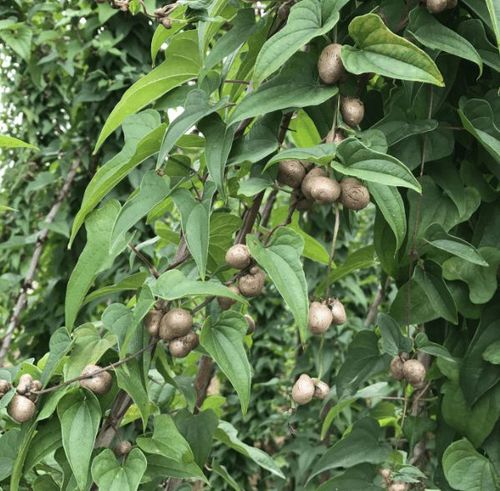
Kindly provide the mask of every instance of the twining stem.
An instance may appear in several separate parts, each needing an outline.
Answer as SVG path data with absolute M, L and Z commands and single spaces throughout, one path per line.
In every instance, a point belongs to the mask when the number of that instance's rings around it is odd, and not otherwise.
M 340 216 L 339 207 L 337 203 L 335 203 L 335 219 L 334 224 L 333 235 L 330 249 L 326 280 L 326 297 L 328 298 L 330 295 L 330 283 L 331 285 L 330 277 L 334 260 L 336 250 L 336 246 L 338 234 L 340 223 Z
M 161 275 L 160 274 L 153 264 L 149 261 L 145 255 L 141 252 L 133 245 L 129 243 L 128 246 L 135 254 L 148 268 L 151 274 L 156 278 L 157 278 Z

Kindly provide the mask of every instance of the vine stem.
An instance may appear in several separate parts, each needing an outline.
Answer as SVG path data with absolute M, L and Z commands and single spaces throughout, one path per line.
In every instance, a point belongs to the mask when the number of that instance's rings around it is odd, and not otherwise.
M 335 219 L 334 224 L 333 235 L 330 250 L 328 265 L 327 269 L 326 284 L 326 297 L 328 298 L 330 295 L 330 285 L 331 287 L 330 276 L 331 272 L 336 250 L 336 246 L 338 234 L 340 223 L 340 216 L 339 207 L 337 203 L 335 203 Z
M 152 349 L 157 344 L 158 340 L 154 340 L 154 341 L 146 346 L 122 359 L 116 362 L 110 364 L 97 370 L 89 375 L 79 376 L 68 380 L 62 383 L 37 391 L 33 391 L 33 394 L 40 395 L 53 392 L 72 384 L 72 383 L 91 378 L 102 373 L 115 368 L 135 358 L 141 354 L 147 351 Z
M 47 227 L 39 232 L 37 239 L 35 248 L 29 265 L 27 273 L 19 292 L 5 332 L 0 350 L 0 367 L 4 366 L 3 365 L 11 344 L 13 335 L 19 325 L 21 314 L 27 303 L 28 291 L 31 287 L 37 271 L 42 253 L 44 244 L 49 234 L 49 228 Z M 76 159 L 71 166 L 67 174 L 63 185 L 60 190 L 56 200 L 52 206 L 44 221 L 49 226 L 54 220 L 58 212 L 69 192 L 76 176 L 80 164 L 80 160 Z
M 133 245 L 129 243 L 128 246 L 140 260 L 144 261 L 143 262 L 148 268 L 151 274 L 156 278 L 157 278 L 161 275 L 160 274 L 153 264 L 149 261 L 145 255 L 141 252 Z
M 381 283 L 378 288 L 377 293 L 373 302 L 370 307 L 366 318 L 364 324 L 367 327 L 371 325 L 376 319 L 379 307 L 383 300 L 388 287 L 389 287 L 392 277 L 388 276 L 383 284 Z

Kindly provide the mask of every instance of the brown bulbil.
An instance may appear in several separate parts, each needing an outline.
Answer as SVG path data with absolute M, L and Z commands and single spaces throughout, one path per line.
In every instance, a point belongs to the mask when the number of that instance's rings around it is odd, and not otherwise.
M 99 371 L 103 369 L 96 365 L 87 365 L 83 370 L 80 375 L 88 378 L 80 380 L 80 386 L 85 388 L 91 391 L 96 394 L 101 395 L 106 394 L 110 389 L 112 385 L 112 376 L 106 371 L 100 372 Z M 95 372 L 99 372 L 98 374 L 92 376 Z
M 236 244 L 229 248 L 225 256 L 225 260 L 228 265 L 234 268 L 242 270 L 250 265 L 251 261 L 251 255 L 247 246 L 243 244 Z
M 362 121 L 364 117 L 364 104 L 360 99 L 352 97 L 345 97 L 341 99 L 341 103 L 340 110 L 341 108 L 342 117 L 345 123 L 353 127 L 359 125 Z
M 366 207 L 370 201 L 370 195 L 368 190 L 359 180 L 349 177 L 344 179 L 340 182 L 341 192 L 340 200 L 345 207 L 354 210 L 360 210 Z
M 144 324 L 149 334 L 154 337 L 158 337 L 159 333 L 160 323 L 163 315 L 163 311 L 156 309 L 152 309 L 146 316 L 144 320 Z
M 314 203 L 313 202 L 313 201 L 303 196 L 299 190 L 297 190 L 293 193 L 292 194 L 291 203 L 295 208 L 296 209 L 300 211 L 306 211 L 310 209 Z
M 119 456 L 125 456 L 129 454 L 132 449 L 132 443 L 127 440 L 123 440 L 116 445 L 115 449 L 115 453 Z
M 346 323 L 346 312 L 343 304 L 337 299 L 333 299 L 330 303 L 330 307 L 332 314 L 332 323 L 335 325 L 340 325 Z
M 426 2 L 426 6 L 428 11 L 433 14 L 441 13 L 442 12 L 448 8 L 447 6 L 448 4 L 447 0 L 427 0 Z
M 164 17 L 160 19 L 160 23 L 162 24 L 164 28 L 169 29 L 171 29 L 172 25 L 172 21 L 167 17 Z
M 165 314 L 161 319 L 159 333 L 161 339 L 168 341 L 186 335 L 191 331 L 193 324 L 193 319 L 191 314 L 187 310 L 180 308 L 174 308 Z
M 329 307 L 319 302 L 311 302 L 309 309 L 309 319 L 308 323 L 309 329 L 313 334 L 322 334 L 326 332 L 332 323 L 333 317 L 331 310 Z
M 217 301 L 222 311 L 223 310 L 227 310 L 233 305 L 237 302 L 233 299 L 228 297 L 219 297 L 218 296 Z M 241 293 L 236 285 L 231 285 L 227 287 L 234 293 L 239 295 Z
M 327 177 L 315 177 L 311 178 L 310 185 L 311 192 L 310 192 L 312 199 L 318 203 L 323 204 L 332 204 L 339 198 L 341 190 L 339 183 L 335 180 Z
M 192 331 L 184 336 L 175 339 L 169 342 L 169 351 L 172 356 L 178 358 L 182 358 L 186 356 L 194 349 L 198 346 L 199 342 L 198 334 Z
M 332 130 L 334 129 L 330 130 L 325 139 L 326 144 L 327 143 L 334 143 L 337 145 L 342 142 L 346 138 L 340 130 Z
M 318 70 L 320 78 L 325 84 L 333 84 L 337 82 L 345 72 L 341 57 L 341 51 L 342 45 L 334 43 L 325 47 L 321 53 L 318 62 Z
M 19 379 L 16 390 L 17 390 L 18 394 L 26 394 L 30 392 L 33 381 L 32 375 L 28 374 L 23 374 Z
M 303 166 L 299 160 L 284 160 L 279 163 L 278 168 L 277 180 L 281 184 L 289 186 L 293 188 L 299 188 L 305 176 L 306 172 Z
M 313 178 L 320 177 L 326 177 L 327 175 L 326 171 L 320 167 L 314 167 L 308 172 L 302 182 L 301 189 L 302 192 L 305 197 L 310 200 L 312 199 L 311 193 L 312 189 L 311 185 Z
M 4 395 L 6 393 L 11 389 L 11 385 L 8 381 L 1 379 L 0 380 L 0 397 Z
M 309 403 L 312 399 L 314 395 L 315 391 L 315 386 L 313 380 L 306 374 L 302 374 L 297 380 L 293 386 L 292 391 L 292 398 L 297 404 L 302 405 Z
M 16 394 L 12 399 L 8 407 L 8 412 L 11 417 L 18 423 L 23 423 L 28 421 L 32 419 L 36 411 L 36 407 L 34 403 L 28 398 L 22 395 Z
M 416 386 L 420 385 L 424 381 L 426 374 L 426 370 L 424 366 L 420 361 L 411 359 L 404 362 L 403 367 L 403 373 L 405 378 L 411 385 Z
M 390 373 L 392 377 L 396 380 L 400 380 L 404 379 L 403 362 L 398 355 L 391 360 L 390 367 Z
M 406 491 L 410 488 L 409 487 L 408 483 L 402 482 L 393 482 L 387 487 L 388 491 Z
M 383 468 L 378 470 L 379 473 L 386 482 L 387 483 L 389 483 L 391 480 L 391 470 L 387 468 Z
M 254 320 L 250 315 L 246 314 L 244 317 L 247 323 L 248 327 L 247 331 L 247 335 L 252 334 L 254 333 L 256 329 L 256 325 Z
M 265 273 L 261 269 L 257 267 L 253 267 L 249 274 L 240 277 L 238 281 L 238 287 L 242 295 L 246 297 L 254 297 L 259 295 L 262 291 L 264 286 L 265 280 Z
M 327 383 L 316 378 L 313 378 L 312 380 L 314 384 L 315 389 L 314 393 L 314 397 L 323 400 L 327 397 L 330 391 L 330 387 Z

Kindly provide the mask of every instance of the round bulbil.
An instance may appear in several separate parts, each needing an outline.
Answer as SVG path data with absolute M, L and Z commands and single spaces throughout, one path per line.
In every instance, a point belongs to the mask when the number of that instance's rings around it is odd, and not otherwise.
M 301 189 L 302 193 L 307 199 L 311 200 L 312 198 L 311 194 L 312 188 L 312 184 L 313 178 L 320 177 L 327 177 L 327 172 L 323 168 L 319 167 L 314 167 L 307 173 L 302 182 Z
M 364 117 L 364 104 L 360 99 L 352 97 L 344 97 L 341 101 L 341 106 L 340 106 L 342 117 L 345 123 L 353 127 L 358 126 L 362 121 Z
M 32 383 L 33 383 L 33 379 L 31 375 L 29 374 L 23 374 L 19 379 L 16 390 L 17 390 L 18 394 L 26 394 L 30 392 Z
M 102 368 L 96 365 L 87 365 L 82 371 L 80 375 L 87 378 L 80 380 L 80 386 L 85 388 L 91 391 L 96 394 L 101 395 L 105 394 L 111 389 L 112 383 L 112 377 L 110 373 L 106 371 L 102 371 L 101 372 Z
M 323 400 L 327 397 L 330 391 L 330 387 L 327 383 L 316 378 L 313 378 L 314 388 L 315 386 L 314 397 Z
M 315 177 L 311 178 L 310 185 L 310 190 L 311 198 L 316 202 L 322 204 L 332 204 L 339 198 L 341 189 L 339 184 L 336 180 L 326 177 Z
M 194 349 L 198 346 L 199 342 L 199 336 L 194 332 L 192 331 L 184 336 L 175 339 L 169 342 L 169 351 L 172 356 L 176 358 L 182 358 L 186 356 Z
M 262 291 L 264 286 L 265 280 L 265 274 L 259 267 L 253 267 L 249 274 L 241 276 L 238 281 L 238 286 L 240 293 L 246 297 L 254 297 L 259 295 Z
M 315 386 L 313 381 L 309 375 L 305 374 L 301 374 L 295 383 L 292 388 L 292 398 L 297 404 L 302 405 L 306 404 L 310 402 L 314 396 L 315 390 Z
M 130 441 L 126 440 L 123 440 L 118 443 L 115 448 L 115 453 L 120 456 L 125 456 L 129 454 L 132 449 L 132 445 Z
M 184 309 L 180 308 L 174 308 L 167 312 L 161 319 L 159 331 L 160 338 L 167 341 L 186 335 L 191 331 L 193 324 L 193 319 L 191 313 Z
M 426 2 L 426 6 L 428 11 L 433 14 L 441 13 L 442 12 L 448 8 L 448 0 L 427 0 Z
M 156 309 L 152 309 L 146 316 L 144 320 L 144 324 L 149 334 L 154 337 L 158 337 L 159 333 L 160 323 L 163 315 L 163 311 Z
M 217 301 L 221 310 L 227 310 L 233 305 L 237 302 L 233 299 L 228 297 L 219 297 L 218 296 Z M 239 295 L 241 293 L 236 285 L 231 285 L 227 287 L 230 290 L 235 294 Z
M 396 380 L 400 380 L 404 379 L 404 372 L 403 368 L 404 364 L 398 355 L 391 360 L 390 367 L 390 373 L 392 377 Z
M 332 314 L 332 323 L 335 325 L 340 325 L 345 323 L 347 319 L 346 316 L 346 312 L 343 304 L 337 299 L 330 300 L 330 307 Z
M 8 381 L 1 379 L 0 380 L 0 396 L 3 395 L 11 389 L 11 385 Z
M 304 167 L 299 160 L 284 160 L 278 163 L 278 170 L 277 179 L 280 184 L 289 186 L 293 188 L 299 188 L 305 176 L 306 172 Z
M 388 487 L 388 491 L 408 491 L 409 487 L 408 483 L 402 482 L 392 482 Z
M 370 195 L 368 189 L 358 180 L 354 178 L 345 178 L 340 182 L 341 190 L 341 196 L 340 198 L 341 202 L 346 208 L 354 210 L 360 210 L 366 207 L 370 201 Z
M 346 138 L 343 133 L 339 130 L 335 130 L 331 129 L 328 133 L 325 139 L 326 144 L 327 143 L 334 143 L 337 145 L 342 142 Z
M 251 262 L 251 255 L 249 250 L 247 246 L 243 244 L 236 244 L 229 248 L 226 253 L 225 258 L 226 263 L 230 266 L 234 268 L 242 270 L 249 266 Z
M 325 47 L 322 51 L 318 60 L 318 70 L 320 78 L 325 84 L 333 84 L 337 82 L 345 72 L 341 57 L 341 52 L 342 44 L 334 43 Z
M 256 329 L 256 325 L 254 320 L 250 315 L 246 314 L 244 317 L 248 325 L 247 334 L 252 334 L 254 333 Z
M 403 373 L 405 378 L 410 384 L 415 386 L 420 384 L 424 381 L 426 374 L 426 370 L 424 366 L 420 361 L 413 359 L 404 362 L 403 367 Z
M 28 421 L 32 419 L 36 411 L 36 407 L 34 403 L 28 398 L 22 395 L 16 394 L 12 399 L 8 407 L 8 413 L 15 421 L 19 423 L 23 423 Z
M 308 322 L 309 330 L 314 334 L 322 334 L 326 332 L 332 323 L 333 317 L 331 310 L 328 306 L 319 302 L 311 302 L 309 309 L 309 318 Z

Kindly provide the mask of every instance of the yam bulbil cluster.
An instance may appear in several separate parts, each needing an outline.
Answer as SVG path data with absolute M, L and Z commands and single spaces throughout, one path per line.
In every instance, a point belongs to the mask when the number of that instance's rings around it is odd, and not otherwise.
M 314 301 L 310 304 L 309 311 L 308 327 L 311 333 L 317 335 L 323 334 L 328 330 L 331 325 L 340 325 L 346 323 L 346 313 L 343 304 L 337 299 L 329 299 L 328 301 L 320 302 Z
M 316 378 L 312 378 L 306 374 L 301 374 L 292 387 L 292 400 L 299 405 L 304 405 L 310 402 L 314 397 L 320 399 L 325 399 L 330 391 L 328 384 Z
M 390 371 L 391 376 L 396 380 L 405 380 L 413 386 L 417 388 L 421 388 L 426 376 L 426 368 L 419 360 L 413 359 L 405 360 L 403 356 L 396 356 L 391 360 Z
M 35 404 L 38 397 L 38 391 L 42 390 L 42 385 L 40 381 L 35 379 L 29 374 L 22 374 L 19 379 L 16 389 L 16 393 L 11 400 L 8 407 L 8 413 L 17 423 L 23 423 L 32 419 L 36 411 L 36 406 Z M 1 379 L 0 384 L 0 397 L 12 388 L 11 384 Z
M 112 377 L 110 373 L 104 370 L 99 366 L 90 364 L 83 369 L 80 375 L 80 377 L 86 377 L 80 380 L 80 386 L 89 390 L 98 395 L 104 395 L 111 389 L 112 383 Z
M 164 314 L 160 322 L 159 335 L 162 340 L 167 343 L 170 354 L 174 357 L 178 358 L 182 358 L 186 356 L 199 345 L 199 340 L 198 335 L 192 330 L 193 326 L 193 318 L 190 312 L 181 308 L 174 308 Z

